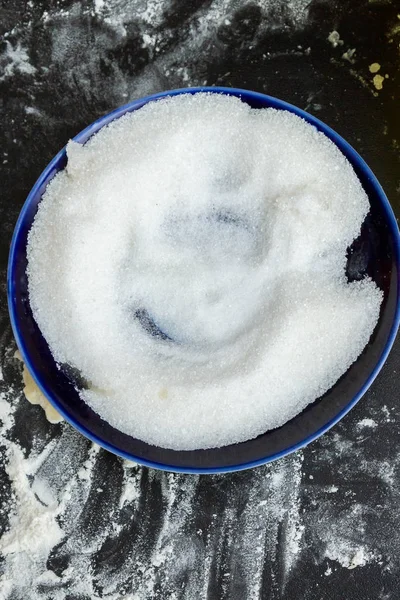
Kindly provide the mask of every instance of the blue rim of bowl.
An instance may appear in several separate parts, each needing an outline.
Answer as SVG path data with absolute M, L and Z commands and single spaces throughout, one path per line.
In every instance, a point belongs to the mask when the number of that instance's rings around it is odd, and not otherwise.
M 234 472 L 263 465 L 288 455 L 304 447 L 321 436 L 342 419 L 355 405 L 367 391 L 382 368 L 393 345 L 400 322 L 400 278 L 397 287 L 397 306 L 390 333 L 385 347 L 377 363 L 360 390 L 346 406 L 330 421 L 300 442 L 272 455 L 242 464 L 215 468 L 201 468 L 179 467 L 144 459 L 123 451 L 93 434 L 71 417 L 58 403 L 44 383 L 36 374 L 17 324 L 13 298 L 13 267 L 15 260 L 16 242 L 29 205 L 36 196 L 44 181 L 59 171 L 57 164 L 65 156 L 65 146 L 52 160 L 40 175 L 29 194 L 20 212 L 13 234 L 10 248 L 7 277 L 7 289 L 8 305 L 13 334 L 22 357 L 36 384 L 57 411 L 77 430 L 92 441 L 116 455 L 144 466 L 170 472 L 193 474 L 210 474 Z M 400 271 L 400 234 L 396 219 L 390 204 L 379 182 L 367 164 L 348 142 L 323 122 L 298 107 L 268 95 L 243 89 L 224 87 L 196 87 L 177 89 L 158 93 L 127 103 L 95 121 L 79 133 L 72 139 L 76 142 L 82 143 L 105 126 L 127 113 L 138 109 L 151 101 L 186 93 L 192 94 L 206 92 L 246 97 L 266 103 L 270 107 L 291 112 L 315 126 L 332 140 L 339 149 L 346 154 L 351 163 L 361 169 L 375 189 L 385 213 L 394 242 L 394 250 L 397 267 Z

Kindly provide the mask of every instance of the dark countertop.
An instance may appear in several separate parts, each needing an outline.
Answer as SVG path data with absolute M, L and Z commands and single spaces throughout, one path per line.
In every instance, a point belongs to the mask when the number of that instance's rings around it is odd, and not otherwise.
M 1 354 L 0 403 L 2 462 L 0 470 L 0 527 L 22 534 L 15 544 L 6 532 L 0 569 L 0 600 L 185 600 L 397 600 L 400 596 L 400 414 L 398 377 L 400 346 L 398 340 L 384 368 L 366 395 L 342 422 L 304 450 L 272 464 L 237 474 L 201 477 L 160 473 L 128 463 L 92 445 L 67 424 L 49 425 L 41 408 L 28 404 L 22 394 L 21 365 L 13 356 L 15 351 L 6 308 L 6 264 L 12 230 L 27 193 L 46 164 L 69 138 L 101 115 L 130 100 L 159 90 L 205 84 L 243 87 L 271 94 L 310 111 L 335 129 L 359 151 L 380 179 L 396 213 L 400 216 L 400 2 L 393 0 L 191 0 L 91 0 L 0 1 L 0 70 L 1 152 L 0 241 L 1 279 L 0 326 Z M 368 67 L 379 62 L 384 79 L 382 90 L 377 90 Z M 326 38 L 336 29 L 342 42 L 336 46 Z M 14 413 L 10 418 L 4 412 L 9 403 Z

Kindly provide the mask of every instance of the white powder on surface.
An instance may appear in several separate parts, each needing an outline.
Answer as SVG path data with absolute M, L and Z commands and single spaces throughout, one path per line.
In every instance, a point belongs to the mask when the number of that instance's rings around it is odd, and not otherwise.
M 54 517 L 52 506 L 45 506 L 38 500 L 30 486 L 26 471 L 20 467 L 30 463 L 23 460 L 22 451 L 15 445 L 10 454 L 7 468 L 7 472 L 14 485 L 14 490 L 17 494 L 17 511 L 11 518 L 11 529 L 0 539 L 0 550 L 4 555 L 13 554 L 17 552 L 30 553 L 39 553 L 43 544 L 43 535 L 45 531 L 46 543 L 50 548 L 62 540 L 62 533 Z
M 241 30 L 241 24 L 252 22 L 251 11 L 255 10 L 261 17 L 252 41 L 255 45 L 277 29 L 292 29 L 299 32 L 307 26 L 310 4 L 309 0 L 211 0 L 190 7 L 189 11 L 181 11 L 179 5 L 171 0 L 111 0 L 106 2 L 94 2 L 90 9 L 74 2 L 67 12 L 54 7 L 44 20 L 52 39 L 51 63 L 62 69 L 65 79 L 74 90 L 78 87 L 82 96 L 94 104 L 101 99 L 109 107 L 125 103 L 130 98 L 137 98 L 166 89 L 207 84 L 207 80 L 213 83 L 206 67 L 207 63 L 217 64 L 224 59 L 228 47 L 220 38 L 221 27 L 232 26 L 234 31 Z M 125 60 L 109 60 L 109 52 L 128 43 L 123 52 L 123 56 L 128 58 L 131 52 L 129 44 L 132 37 L 131 23 L 138 36 L 134 35 L 139 47 L 133 62 L 139 64 L 142 53 L 147 56 L 144 67 L 135 69 L 133 73 L 123 65 Z M 89 46 L 86 42 L 87 31 L 82 22 L 86 23 L 88 12 L 102 23 L 101 29 L 90 26 L 90 34 L 95 41 Z M 106 62 L 112 75 L 104 76 L 101 66 Z M 177 29 L 175 18 L 181 12 L 184 18 Z M 250 56 L 252 52 L 247 46 L 246 54 Z M 91 96 L 95 88 L 96 97 Z M 230 85 L 229 80 L 225 80 L 225 84 Z M 83 14 L 85 19 L 78 18 Z
M 304 26 L 307 21 L 309 5 L 306 0 L 292 0 L 284 2 L 275 0 L 242 0 L 239 4 L 237 0 L 211 0 L 204 5 L 200 3 L 197 9 L 192 11 L 191 33 L 209 33 L 219 25 L 223 24 L 230 25 L 232 17 L 238 9 L 249 6 L 259 8 L 264 16 L 269 16 L 272 20 L 283 13 L 287 24 L 298 27 Z M 160 25 L 164 24 L 163 19 L 167 14 L 174 15 L 174 3 L 170 0 L 110 0 L 106 2 L 102 0 L 94 0 L 94 11 L 108 23 L 120 26 L 134 15 L 139 21 L 143 21 L 146 25 L 153 29 Z M 281 7 L 281 11 L 277 10 L 277 5 Z
M 90 385 L 80 395 L 96 412 L 121 431 L 157 445 L 180 449 L 206 448 L 243 441 L 283 424 L 331 387 L 363 350 L 377 322 L 382 294 L 370 279 L 349 284 L 345 278 L 346 250 L 357 235 L 369 208 L 367 197 L 347 160 L 325 136 L 291 113 L 271 109 L 253 110 L 236 98 L 212 94 L 185 95 L 153 103 L 112 123 L 83 146 L 71 142 L 68 147 L 68 167 L 49 184 L 29 235 L 28 266 L 30 300 L 34 315 L 57 361 L 78 368 Z
M 22 47 L 20 43 L 18 42 L 15 47 L 7 40 L 5 40 L 5 51 L 0 58 L 0 81 L 3 81 L 17 73 L 23 74 L 32 75 L 36 72 L 36 68 L 30 63 L 28 54 L 26 49 Z
M 340 518 L 336 522 L 332 521 L 329 528 L 321 539 L 325 546 L 325 557 L 330 560 L 338 562 L 341 566 L 351 570 L 363 566 L 380 558 L 375 551 L 366 547 L 363 514 L 363 506 L 356 504 L 348 510 L 344 510 Z
M 14 406 L 0 396 L 0 409 L 5 424 L 0 430 L 0 443 L 7 448 L 8 464 L 7 469 L 14 496 L 9 527 L 0 540 L 0 547 L 4 557 L 0 574 L 0 600 L 22 597 L 32 600 L 66 600 L 71 595 L 87 597 L 93 600 L 146 600 L 156 598 L 160 574 L 165 578 L 169 597 L 181 597 L 187 599 L 208 597 L 213 561 L 223 552 L 239 549 L 232 557 L 230 568 L 224 571 L 224 585 L 228 593 L 234 589 L 233 572 L 240 569 L 249 600 L 257 600 L 261 594 L 263 565 L 266 560 L 278 563 L 278 538 L 285 547 L 286 562 L 292 563 L 298 556 L 289 557 L 298 537 L 291 526 L 280 531 L 280 524 L 286 522 L 288 514 L 299 514 L 299 491 L 301 480 L 302 453 L 298 453 L 273 464 L 237 476 L 237 483 L 249 497 L 244 508 L 239 500 L 241 494 L 235 494 L 226 476 L 205 478 L 148 471 L 135 465 L 114 459 L 122 467 L 123 483 L 119 498 L 120 509 L 109 513 L 106 526 L 100 524 L 92 532 L 85 519 L 95 483 L 95 471 L 101 461 L 103 468 L 112 457 L 94 445 L 88 445 L 87 459 L 83 463 L 88 476 L 82 480 L 77 469 L 76 455 L 83 438 L 66 425 L 61 438 L 52 440 L 40 453 L 35 448 L 25 456 L 20 445 L 8 437 L 14 422 Z M 93 572 L 93 558 L 106 541 L 111 542 L 121 533 L 121 510 L 133 515 L 141 514 L 145 500 L 143 488 L 145 480 L 155 495 L 160 484 L 161 526 L 157 531 L 152 552 L 144 556 L 140 541 L 128 534 L 130 541 L 118 569 L 104 567 L 101 577 Z M 194 531 L 193 522 L 198 516 L 196 506 L 206 489 L 211 520 L 207 536 L 202 530 Z M 48 562 L 52 552 L 63 539 L 71 559 L 68 566 L 60 575 L 54 572 Z M 221 491 L 224 509 L 217 500 L 209 506 L 213 494 L 212 489 Z M 181 578 L 189 571 L 186 590 L 179 595 Z M 59 482 L 59 468 L 70 473 L 64 482 Z M 100 496 L 94 515 L 101 513 L 104 503 Z M 59 486 L 60 494 L 50 493 L 54 485 Z M 124 527 L 129 531 L 132 522 L 129 518 Z M 103 479 L 104 488 L 110 485 L 110 480 Z M 129 587 L 124 583 L 133 577 Z M 144 536 L 151 538 L 153 530 Z M 229 547 L 223 548 L 229 538 Z
M 368 418 L 363 418 L 357 425 L 357 427 L 361 429 L 368 428 L 376 428 L 378 425 L 378 423 L 372 419 Z
M 0 538 L 0 552 L 3 557 L 2 567 L 0 571 L 0 599 L 2 600 L 13 596 L 17 586 L 25 593 L 31 593 L 32 572 L 38 578 L 46 569 L 45 564 L 51 548 L 62 539 L 63 534 L 56 520 L 56 505 L 46 506 L 39 501 L 31 487 L 29 477 L 41 461 L 40 456 L 25 458 L 21 446 L 9 438 L 9 434 L 15 423 L 15 411 L 16 405 L 10 401 L 14 391 L 11 387 L 7 392 L 1 392 L 0 397 L 0 442 L 6 462 L 6 471 L 11 483 L 11 489 L 13 494 L 11 507 L 4 503 L 1 511 L 7 510 L 9 514 L 9 526 Z M 51 447 L 51 443 L 42 453 L 42 460 L 46 457 Z
M 306 451 L 307 462 L 303 465 L 303 453 L 299 452 L 269 465 L 238 474 L 205 477 L 168 474 L 145 469 L 118 459 L 90 444 L 67 424 L 61 424 L 62 435 L 46 442 L 39 435 L 31 451 L 11 432 L 16 424 L 20 432 L 31 430 L 29 416 L 23 407 L 36 411 L 42 422 L 46 423 L 44 414 L 37 407 L 33 408 L 0 378 L 4 393 L 0 394 L 0 438 L 13 494 L 11 506 L 2 495 L 2 514 L 9 513 L 10 519 L 0 544 L 13 550 L 4 553 L 0 569 L 0 600 L 22 598 L 32 600 L 66 600 L 72 596 L 101 600 L 146 600 L 169 597 L 209 599 L 217 572 L 223 597 L 235 597 L 239 585 L 246 599 L 257 600 L 263 596 L 267 582 L 269 594 L 275 599 L 289 596 L 301 577 L 315 582 L 315 574 L 309 575 L 309 564 L 322 573 L 346 576 L 347 569 L 356 569 L 355 576 L 366 566 L 386 565 L 383 572 L 398 571 L 399 541 L 393 534 L 399 527 L 399 494 L 398 477 L 400 457 L 391 444 L 390 466 L 395 476 L 389 480 L 386 474 L 390 465 L 380 457 L 370 458 L 367 446 L 343 436 L 355 433 L 348 420 Z M 379 400 L 369 414 L 372 421 L 378 419 L 385 439 L 391 440 L 396 429 L 382 420 Z M 64 556 L 69 557 L 64 570 L 55 572 L 51 557 L 55 552 L 61 535 Z M 41 518 L 46 513 L 47 526 L 39 531 L 32 527 L 22 530 L 17 515 L 27 524 Z M 118 483 L 111 475 L 119 470 L 121 483 L 111 505 L 105 494 Z M 315 480 L 329 471 L 329 481 L 340 481 L 339 486 L 322 485 Z M 15 348 L 6 351 L 6 373 L 13 359 Z M 370 494 L 382 492 L 383 505 L 370 499 Z M 112 551 L 98 558 L 104 546 Z M 306 472 L 311 469 L 315 476 L 311 481 Z M 79 475 L 82 465 L 86 473 L 83 480 Z

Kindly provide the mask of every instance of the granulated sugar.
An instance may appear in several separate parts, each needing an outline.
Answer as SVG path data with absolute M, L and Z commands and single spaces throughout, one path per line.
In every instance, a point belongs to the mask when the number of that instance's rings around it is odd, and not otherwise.
M 236 98 L 198 93 L 154 102 L 104 128 L 84 146 L 71 142 L 68 146 L 68 167 L 49 184 L 29 236 L 28 267 L 30 300 L 34 315 L 57 361 L 79 369 L 89 386 L 79 394 L 99 415 L 121 431 L 157 445 L 177 449 L 207 448 L 243 441 L 283 424 L 332 386 L 362 352 L 377 322 L 382 293 L 370 279 L 348 284 L 345 275 L 346 249 L 357 236 L 370 204 L 348 161 L 325 136 L 291 113 L 271 109 L 253 110 Z

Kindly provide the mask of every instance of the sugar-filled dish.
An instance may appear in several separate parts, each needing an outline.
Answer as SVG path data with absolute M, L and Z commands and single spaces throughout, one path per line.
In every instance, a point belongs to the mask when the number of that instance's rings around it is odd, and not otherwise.
M 128 106 L 105 118 L 75 138 L 42 176 L 24 208 L 14 236 L 9 273 L 10 310 L 20 351 L 43 391 L 62 413 L 89 436 L 114 451 L 160 467 L 199 471 L 241 468 L 269 460 L 309 441 L 347 411 L 369 385 L 390 349 L 398 322 L 398 231 L 388 201 L 367 166 L 343 140 L 309 115 L 273 99 L 250 92 L 214 88 L 167 93 Z M 15 265 L 15 254 L 23 249 L 23 268 Z M 28 322 L 33 335 L 28 341 L 23 329 Z

